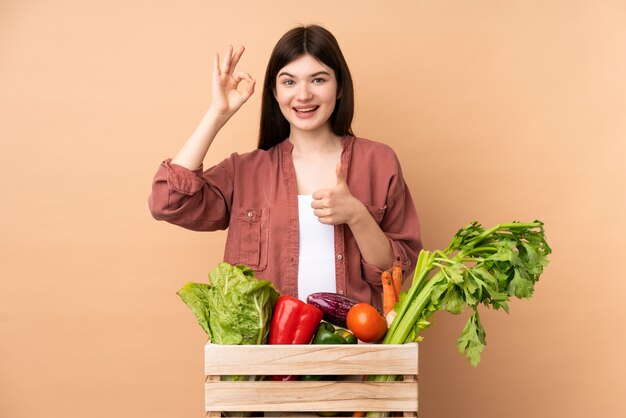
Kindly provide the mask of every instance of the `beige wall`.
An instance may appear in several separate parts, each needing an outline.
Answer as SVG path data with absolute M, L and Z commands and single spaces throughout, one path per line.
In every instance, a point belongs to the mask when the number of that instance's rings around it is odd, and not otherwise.
M 489 311 L 482 313 L 489 340 L 480 368 L 473 370 L 455 350 L 455 342 L 466 316 L 440 315 L 421 346 L 421 417 L 614 417 L 626 415 L 623 399 L 626 370 L 623 296 L 626 289 L 623 249 L 626 178 L 626 3 L 617 0 L 561 1 L 360 1 L 276 2 L 3 0 L 0 4 L 0 137 L 2 146 L 0 288 L 0 416 L 4 418 L 57 417 L 203 417 L 202 331 L 175 293 L 187 280 L 202 281 L 221 257 L 225 235 L 195 233 L 152 220 L 146 204 L 151 178 L 160 160 L 172 155 L 194 128 L 209 102 L 210 53 L 229 44 L 246 44 L 247 52 L 239 66 L 261 80 L 272 45 L 282 33 L 297 23 L 322 23 L 337 35 L 353 72 L 357 89 L 356 133 L 390 144 L 399 154 L 421 218 L 426 248 L 442 248 L 457 229 L 474 219 L 486 224 L 538 218 L 544 221 L 554 254 L 532 300 L 511 303 L 511 315 Z M 260 98 L 258 93 L 221 133 L 206 164 L 254 147 Z

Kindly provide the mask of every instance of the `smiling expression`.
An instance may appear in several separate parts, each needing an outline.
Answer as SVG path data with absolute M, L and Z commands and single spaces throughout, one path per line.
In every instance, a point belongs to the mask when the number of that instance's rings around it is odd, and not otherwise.
M 282 113 L 290 124 L 292 134 L 297 130 L 310 132 L 315 131 L 330 130 L 330 123 L 329 119 L 335 108 L 337 97 L 337 81 L 333 70 L 320 62 L 310 55 L 305 54 L 282 68 L 278 73 L 276 81 L 275 96 Z

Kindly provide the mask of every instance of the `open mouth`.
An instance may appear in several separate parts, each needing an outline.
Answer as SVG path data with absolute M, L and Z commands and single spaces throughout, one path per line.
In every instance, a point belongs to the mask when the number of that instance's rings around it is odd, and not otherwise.
M 295 112 L 300 113 L 309 113 L 313 112 L 319 108 L 319 106 L 308 106 L 306 107 L 295 107 L 293 108 Z

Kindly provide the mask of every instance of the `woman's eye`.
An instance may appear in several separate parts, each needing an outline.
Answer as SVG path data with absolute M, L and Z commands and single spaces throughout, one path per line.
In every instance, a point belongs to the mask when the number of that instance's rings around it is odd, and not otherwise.
M 313 83 L 318 84 L 324 83 L 326 80 L 322 78 L 317 78 L 313 80 Z
M 292 80 L 286 79 L 288 80 L 284 80 L 283 83 L 285 85 L 290 86 L 295 84 L 296 83 Z

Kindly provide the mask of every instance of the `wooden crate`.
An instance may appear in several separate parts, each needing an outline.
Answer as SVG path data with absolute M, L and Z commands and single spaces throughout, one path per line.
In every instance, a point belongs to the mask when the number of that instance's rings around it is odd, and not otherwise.
M 403 412 L 405 416 L 417 416 L 418 406 L 418 343 L 397 345 L 368 344 L 340 345 L 220 345 L 207 343 L 205 347 L 205 408 L 208 417 L 219 417 L 222 411 L 304 412 L 309 411 L 390 411 Z M 361 379 L 330 381 L 220 381 L 220 375 L 341 375 L 345 376 L 382 375 L 401 375 L 402 379 L 392 382 L 368 382 Z

